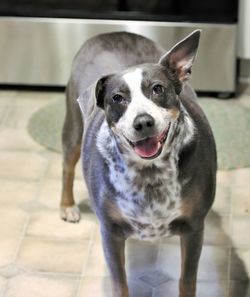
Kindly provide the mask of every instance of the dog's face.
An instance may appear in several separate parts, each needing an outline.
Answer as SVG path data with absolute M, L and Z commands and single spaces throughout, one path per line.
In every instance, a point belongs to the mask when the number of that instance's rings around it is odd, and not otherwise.
M 96 93 L 97 105 L 105 110 L 107 122 L 114 133 L 119 140 L 120 145 L 126 150 L 135 154 L 140 158 L 145 159 L 154 159 L 160 156 L 164 148 L 169 144 L 175 125 L 180 113 L 180 103 L 178 95 L 181 91 L 183 81 L 187 80 L 191 72 L 191 67 L 195 57 L 199 41 L 200 31 L 196 31 L 179 43 L 155 64 L 144 64 L 130 68 L 123 72 L 107 76 L 98 81 L 96 87 Z

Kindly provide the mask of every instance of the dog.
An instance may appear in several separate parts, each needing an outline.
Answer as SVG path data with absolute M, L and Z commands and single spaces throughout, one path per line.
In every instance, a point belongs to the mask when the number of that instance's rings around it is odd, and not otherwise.
M 63 185 L 61 205 L 61 216 L 65 221 L 78 222 L 81 214 L 75 204 L 72 192 L 75 166 L 82 152 L 82 167 L 90 198 L 92 207 L 99 220 L 105 257 L 110 272 L 114 297 L 129 297 L 129 292 L 126 278 L 124 249 L 126 238 L 131 237 L 141 240 L 156 240 L 166 236 L 179 235 L 181 242 L 181 253 L 182 261 L 179 285 L 179 297 L 195 297 L 198 264 L 203 242 L 204 220 L 214 200 L 216 184 L 216 173 L 217 167 L 215 142 L 208 122 L 197 102 L 196 94 L 188 82 L 197 51 L 201 32 L 197 30 L 171 48 L 168 52 L 147 38 L 135 34 L 123 32 L 109 33 L 96 36 L 85 43 L 74 59 L 71 76 L 66 89 L 67 99 L 67 109 L 63 132 Z

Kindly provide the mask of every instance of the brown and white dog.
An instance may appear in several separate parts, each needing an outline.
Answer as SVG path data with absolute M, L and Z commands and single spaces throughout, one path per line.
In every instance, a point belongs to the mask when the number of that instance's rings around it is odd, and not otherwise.
M 84 175 L 93 209 L 99 219 L 104 251 L 111 276 L 113 288 L 113 297 L 128 297 L 129 293 L 126 279 L 124 249 L 126 238 L 132 237 L 142 240 L 156 240 L 164 236 L 179 235 L 181 239 L 181 249 L 182 263 L 180 281 L 180 297 L 195 297 L 197 270 L 203 240 L 204 220 L 214 200 L 216 181 L 216 150 L 213 136 L 206 118 L 196 101 L 196 95 L 187 82 L 197 50 L 201 31 L 197 30 L 166 52 L 150 40 L 138 35 L 122 32 L 99 35 L 85 43 L 74 60 L 72 72 L 67 88 L 67 112 L 63 132 L 64 165 L 63 170 L 63 188 L 61 206 L 61 215 L 64 220 L 75 222 L 80 219 L 80 214 L 75 204 L 72 191 L 75 165 L 79 158 L 81 151 Z

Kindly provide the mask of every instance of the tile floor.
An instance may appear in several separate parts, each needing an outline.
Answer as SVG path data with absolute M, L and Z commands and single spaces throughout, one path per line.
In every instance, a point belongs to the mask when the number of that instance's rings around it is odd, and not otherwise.
M 75 194 L 83 214 L 80 224 L 69 224 L 60 220 L 58 208 L 60 196 L 61 180 L 61 155 L 49 151 L 34 142 L 28 134 L 26 129 L 27 123 L 32 113 L 43 106 L 60 98 L 64 98 L 63 93 L 0 91 L 0 98 L 0 264 L 0 297 L 110 297 L 111 293 L 107 270 L 104 262 L 97 222 L 88 205 L 87 194 L 78 165 L 75 187 Z M 250 277 L 250 168 L 231 171 L 219 171 L 216 201 L 207 219 L 205 242 L 201 259 L 198 280 L 198 297 L 250 297 L 249 275 Z M 178 240 L 174 238 L 157 244 L 137 242 L 131 239 L 127 244 L 127 272 L 132 297 L 164 296 L 177 297 L 177 289 L 180 266 L 180 260 Z M 250 94 L 247 90 L 240 98 L 242 104 L 250 106 Z

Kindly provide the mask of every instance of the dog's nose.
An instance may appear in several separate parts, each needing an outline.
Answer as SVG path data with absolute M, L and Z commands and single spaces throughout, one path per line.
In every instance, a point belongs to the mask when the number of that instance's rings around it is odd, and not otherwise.
M 155 122 L 154 118 L 150 115 L 146 113 L 139 115 L 135 118 L 133 125 L 134 129 L 138 132 L 142 132 L 144 133 L 149 132 L 154 129 Z

